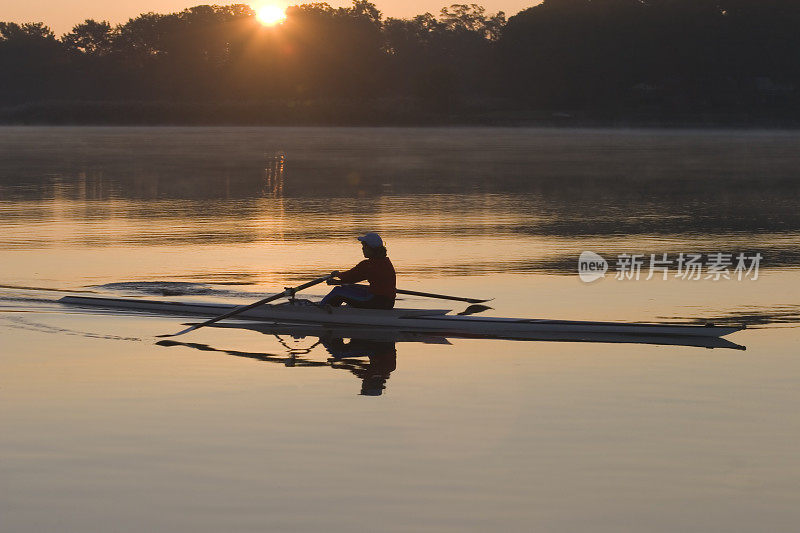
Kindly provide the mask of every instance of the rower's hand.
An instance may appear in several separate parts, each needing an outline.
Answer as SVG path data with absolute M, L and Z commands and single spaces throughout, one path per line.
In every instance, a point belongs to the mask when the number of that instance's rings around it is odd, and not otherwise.
M 330 273 L 330 277 L 327 279 L 326 283 L 329 285 L 337 285 L 341 283 L 340 281 L 335 278 L 338 278 L 340 274 L 339 270 L 335 270 Z

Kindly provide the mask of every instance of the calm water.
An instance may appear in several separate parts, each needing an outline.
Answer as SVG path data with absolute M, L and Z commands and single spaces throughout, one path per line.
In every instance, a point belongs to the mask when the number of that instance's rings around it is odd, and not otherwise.
M 487 531 L 795 531 L 800 515 L 800 469 L 795 444 L 800 435 L 798 336 L 800 298 L 800 133 L 485 129 L 364 129 L 0 128 L 0 531 Z M 402 288 L 493 298 L 491 315 L 572 319 L 746 323 L 751 328 L 728 337 L 748 351 L 651 345 L 419 338 L 403 342 L 333 341 L 229 327 L 201 329 L 171 345 L 157 345 L 155 335 L 180 330 L 186 318 L 67 309 L 54 302 L 67 291 L 117 296 L 247 302 L 360 260 L 355 234 L 372 230 L 385 236 Z M 615 280 L 618 255 L 680 253 L 762 255 L 757 278 L 682 280 L 674 265 L 667 278 Z M 578 255 L 589 249 L 610 262 L 607 278 L 587 285 L 577 275 Z M 441 307 L 443 303 L 407 298 L 399 305 Z

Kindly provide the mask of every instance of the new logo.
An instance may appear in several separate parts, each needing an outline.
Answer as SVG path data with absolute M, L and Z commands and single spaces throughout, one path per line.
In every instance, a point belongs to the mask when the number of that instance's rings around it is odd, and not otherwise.
M 603 257 L 596 253 L 589 251 L 585 251 L 580 254 L 578 264 L 578 271 L 581 281 L 588 283 L 595 281 L 604 277 L 608 269 L 608 263 Z

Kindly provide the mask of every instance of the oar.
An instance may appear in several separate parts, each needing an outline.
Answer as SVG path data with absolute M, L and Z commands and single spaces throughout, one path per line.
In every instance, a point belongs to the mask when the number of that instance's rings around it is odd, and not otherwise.
M 177 333 L 173 334 L 158 335 L 157 337 L 172 337 L 184 334 L 238 314 L 248 310 L 278 299 L 291 296 L 300 291 L 328 280 L 332 276 L 328 275 L 308 282 L 293 288 L 286 288 L 283 292 L 263 299 L 251 304 L 237 308 L 229 312 L 211 319 L 199 324 L 194 325 Z
M 399 294 L 411 295 L 441 299 L 460 301 L 471 303 L 482 303 L 487 302 L 493 299 L 480 299 L 452 296 L 430 293 L 420 292 L 407 290 L 397 289 L 395 291 Z

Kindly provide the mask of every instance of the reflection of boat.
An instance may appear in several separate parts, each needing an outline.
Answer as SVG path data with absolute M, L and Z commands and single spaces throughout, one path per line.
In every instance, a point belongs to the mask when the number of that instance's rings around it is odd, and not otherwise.
M 445 336 L 486 336 L 508 338 L 526 337 L 532 335 L 560 336 L 566 334 L 590 334 L 655 336 L 660 338 L 679 337 L 717 338 L 740 330 L 745 327 L 730 326 L 604 322 L 504 318 L 450 315 L 449 310 L 423 309 L 401 309 L 379 310 L 344 307 L 333 308 L 320 306 L 303 300 L 291 300 L 282 304 L 263 305 L 243 312 L 237 317 L 272 323 L 315 324 L 330 326 L 386 327 L 406 331 L 441 333 Z M 238 307 L 230 304 L 159 301 L 135 299 L 68 296 L 58 301 L 64 304 L 145 311 L 186 315 L 212 316 L 225 314 Z
M 314 367 L 326 367 L 348 371 L 361 380 L 361 395 L 376 396 L 383 394 L 390 376 L 397 366 L 397 343 L 416 342 L 430 344 L 450 344 L 447 338 L 476 338 L 474 335 L 456 335 L 409 331 L 380 327 L 327 326 L 308 324 L 268 324 L 251 321 L 237 321 L 213 324 L 208 327 L 250 330 L 275 337 L 285 350 L 284 354 L 278 354 L 214 348 L 206 344 L 168 340 L 157 341 L 157 345 L 167 347 L 183 347 L 206 352 L 217 352 L 293 368 Z M 695 337 L 574 333 L 547 334 L 541 333 L 511 337 L 477 337 L 533 341 L 622 343 L 691 346 L 697 347 L 745 349 L 744 347 L 717 337 Z M 312 357 L 322 349 L 329 356 L 323 361 Z
M 438 333 L 427 331 L 418 331 L 381 327 L 361 327 L 331 326 L 304 324 L 267 324 L 249 321 L 234 322 L 214 324 L 208 327 L 245 329 L 271 335 L 285 335 L 297 338 L 311 337 L 324 338 L 332 337 L 387 342 L 413 342 L 429 344 L 450 344 L 449 339 L 488 339 L 520 341 L 567 342 L 667 345 L 712 348 L 725 348 L 745 350 L 743 346 L 718 337 L 711 337 L 667 335 L 639 335 L 598 333 L 542 332 L 522 333 L 514 335 L 484 335 L 449 333 Z

